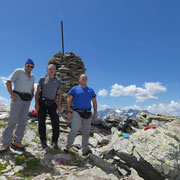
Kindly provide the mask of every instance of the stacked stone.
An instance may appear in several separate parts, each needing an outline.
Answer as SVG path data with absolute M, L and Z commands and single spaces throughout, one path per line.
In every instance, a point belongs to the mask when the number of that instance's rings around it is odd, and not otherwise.
M 67 52 L 63 57 L 63 55 L 60 51 L 54 55 L 50 60 L 49 58 L 48 65 L 53 64 L 57 66 L 56 76 L 60 78 L 62 82 L 63 91 L 62 100 L 62 108 L 63 106 L 66 111 L 66 102 L 68 94 L 67 94 L 70 89 L 74 86 L 79 84 L 79 79 L 80 75 L 85 73 L 86 69 L 82 60 L 80 57 L 71 52 Z

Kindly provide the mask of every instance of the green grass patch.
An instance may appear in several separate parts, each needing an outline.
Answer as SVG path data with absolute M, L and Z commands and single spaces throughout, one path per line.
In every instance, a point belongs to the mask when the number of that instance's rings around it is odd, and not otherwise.
M 25 160 L 26 158 L 24 154 L 22 155 L 17 155 L 15 162 L 15 165 L 20 166 L 25 163 Z
M 34 130 L 34 131 L 36 135 L 36 136 L 40 137 L 39 134 L 38 130 Z
M 8 118 L 5 118 L 1 119 L 1 121 L 7 122 L 8 120 Z
M 5 170 L 9 164 L 9 159 L 8 158 L 4 158 L 4 162 L 6 163 L 2 164 L 0 163 L 0 175 L 3 175 L 3 173 L 1 173 L 1 171 Z
M 34 139 L 31 141 L 39 144 L 41 144 L 41 143 L 40 139 Z
M 0 173 L 1 175 L 1 171 L 5 169 L 6 169 L 7 165 L 7 163 L 3 164 L 0 163 Z
M 0 124 L 0 128 L 5 128 L 6 126 L 6 124 Z
M 28 152 L 26 152 L 22 155 L 17 155 L 17 157 L 15 161 L 15 164 L 20 166 L 21 165 L 24 163 L 26 164 L 26 167 L 17 173 L 15 174 L 18 176 L 22 177 L 26 179 L 32 179 L 33 176 L 37 176 L 38 174 L 45 173 L 49 173 L 53 172 L 53 168 L 50 168 L 46 166 L 41 165 L 40 161 L 42 160 L 39 158 L 37 158 Z
M 23 140 L 22 143 L 22 145 L 27 147 L 27 146 L 31 145 L 29 143 Z
M 30 177 L 37 176 L 37 174 L 45 173 L 49 173 L 53 172 L 53 168 L 50 168 L 46 166 L 41 165 L 40 163 L 40 159 L 34 158 L 32 159 L 31 159 L 27 161 L 26 162 L 27 168 L 26 166 L 23 170 L 19 171 L 17 175 L 23 177 Z
M 55 155 L 55 154 L 59 154 L 60 152 L 60 150 L 58 149 L 48 148 L 50 149 L 45 150 L 49 153 Z
M 30 122 L 30 123 L 33 127 L 37 127 L 37 123 L 35 122 Z

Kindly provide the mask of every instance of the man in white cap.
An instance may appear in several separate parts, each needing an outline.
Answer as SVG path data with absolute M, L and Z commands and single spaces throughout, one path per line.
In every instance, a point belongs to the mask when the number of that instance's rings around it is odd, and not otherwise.
M 25 67 L 16 69 L 11 75 L 7 81 L 6 85 L 11 98 L 10 116 L 9 116 L 6 127 L 3 134 L 2 141 L 2 145 L 0 148 L 0 153 L 3 153 L 9 150 L 9 146 L 10 147 L 16 150 L 24 151 L 26 147 L 22 146 L 21 142 L 24 136 L 24 132 L 26 127 L 27 117 L 29 109 L 30 103 L 34 95 L 34 77 L 31 73 L 31 72 L 34 67 L 34 62 L 30 59 L 28 59 L 25 64 Z M 14 134 L 12 133 L 16 125 L 16 128 Z M 12 82 L 14 85 L 14 89 L 12 89 Z M 13 142 L 12 139 L 12 135 L 13 137 Z

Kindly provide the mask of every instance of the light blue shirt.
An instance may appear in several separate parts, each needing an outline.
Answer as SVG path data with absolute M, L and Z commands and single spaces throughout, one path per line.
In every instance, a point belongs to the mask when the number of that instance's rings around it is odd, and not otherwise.
M 34 76 L 32 75 L 31 74 L 29 78 L 24 68 L 19 68 L 15 70 L 10 76 L 8 80 L 12 82 L 13 84 L 14 82 L 14 90 L 19 92 L 26 93 L 30 93 L 31 95 L 32 90 L 34 87 Z

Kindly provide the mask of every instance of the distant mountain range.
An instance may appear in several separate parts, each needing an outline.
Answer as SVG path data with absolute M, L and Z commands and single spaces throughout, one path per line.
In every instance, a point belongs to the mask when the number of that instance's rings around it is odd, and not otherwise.
M 122 115 L 128 117 L 132 117 L 130 118 L 136 119 L 136 115 L 142 112 L 149 113 L 151 113 L 146 110 L 142 110 L 132 109 L 113 109 L 107 108 L 107 109 L 100 111 L 96 112 L 98 113 L 98 117 L 102 119 L 105 119 L 107 116 L 112 115 Z M 8 106 L 1 103 L 0 104 L 0 115 L 1 113 L 1 112 L 5 112 L 9 111 L 9 107 Z
M 142 111 L 134 109 L 113 109 L 107 108 L 107 109 L 100 111 L 96 112 L 98 113 L 98 117 L 102 119 L 105 119 L 107 116 L 112 115 L 122 115 L 128 117 L 132 117 L 130 118 L 136 119 L 136 115 L 142 112 L 149 113 L 151 113 L 146 110 L 142 110 Z

